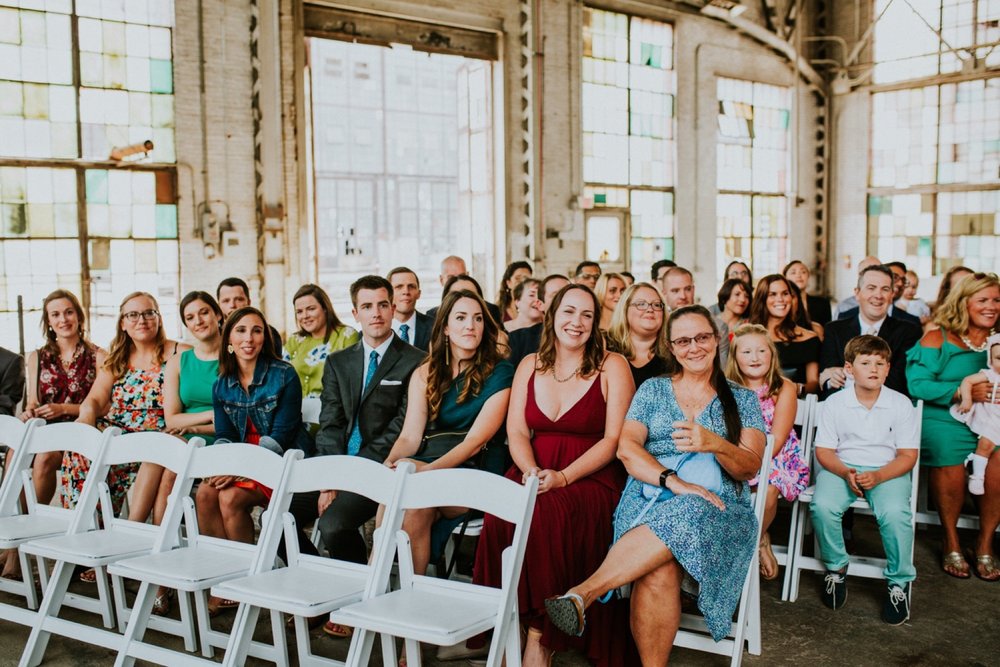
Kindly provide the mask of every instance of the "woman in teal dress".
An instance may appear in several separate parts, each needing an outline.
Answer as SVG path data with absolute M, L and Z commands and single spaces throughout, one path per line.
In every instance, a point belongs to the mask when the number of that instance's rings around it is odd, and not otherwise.
M 322 391 L 322 376 L 326 358 L 331 354 L 357 343 L 359 339 L 358 332 L 342 323 L 337 316 L 327 293 L 319 285 L 305 284 L 294 294 L 293 303 L 298 330 L 288 338 L 284 346 L 284 360 L 290 362 L 301 380 L 303 398 L 319 397 Z
M 224 319 L 221 309 L 216 300 L 208 292 L 194 291 L 189 293 L 180 302 L 180 312 L 182 321 L 196 341 L 194 348 L 186 351 L 168 361 L 164 375 L 164 409 L 167 432 L 187 438 L 197 435 L 203 437 L 209 445 L 214 441 L 215 429 L 213 419 L 212 387 L 218 375 L 219 357 L 221 346 L 221 326 Z
M 979 371 L 986 365 L 986 339 L 994 332 L 1000 310 L 1000 282 L 995 274 L 977 273 L 958 281 L 938 310 L 934 321 L 941 328 L 929 332 L 907 355 L 906 374 L 911 397 L 924 400 L 921 442 L 921 464 L 930 469 L 930 489 L 939 513 L 944 534 L 942 567 L 947 574 L 960 579 L 970 578 L 969 566 L 962 553 L 957 526 L 966 493 L 965 459 L 976 449 L 977 438 L 967 426 L 950 416 L 949 407 L 960 399 L 958 389 L 962 379 Z M 1000 581 L 1000 573 L 993 550 L 993 535 L 1000 522 L 1000 476 L 987 475 L 985 492 L 979 502 L 980 526 L 975 553 L 976 576 L 988 581 Z M 992 397 L 992 384 L 985 382 L 974 387 L 973 400 L 988 403 Z M 1000 450 L 995 450 L 988 465 L 1000 467 Z
M 499 326 L 488 313 L 486 302 L 477 294 L 466 289 L 448 292 L 439 310 L 431 333 L 429 358 L 413 373 L 409 384 L 406 416 L 402 429 L 387 458 L 386 465 L 393 467 L 401 460 L 412 460 L 418 471 L 468 466 L 477 453 L 493 439 L 504 423 L 514 371 L 513 366 L 503 358 L 498 342 Z M 430 559 L 432 525 L 440 518 L 454 518 L 466 512 L 466 508 L 449 507 L 407 511 L 403 527 L 410 536 L 415 573 L 424 574 Z M 421 452 L 420 448 L 424 434 L 433 431 L 467 431 L 463 439 L 447 451 Z
M 670 350 L 666 375 L 646 380 L 635 394 L 619 439 L 618 454 L 630 475 L 615 515 L 615 541 L 599 570 L 562 596 L 545 601 L 552 623 L 571 636 L 583 633 L 585 609 L 608 591 L 635 581 L 631 598 L 632 630 L 643 664 L 667 664 L 680 618 L 680 584 L 685 571 L 700 584 L 698 605 L 716 642 L 727 636 L 756 544 L 756 522 L 747 481 L 758 473 L 765 446 L 765 426 L 758 399 L 752 391 L 725 380 L 718 356 L 718 331 L 709 310 L 695 304 L 674 310 L 665 327 Z M 709 478 L 684 480 L 659 459 L 688 452 L 713 454 L 722 478 L 714 492 L 705 487 Z M 670 497 L 652 503 L 643 488 L 653 497 L 664 488 Z

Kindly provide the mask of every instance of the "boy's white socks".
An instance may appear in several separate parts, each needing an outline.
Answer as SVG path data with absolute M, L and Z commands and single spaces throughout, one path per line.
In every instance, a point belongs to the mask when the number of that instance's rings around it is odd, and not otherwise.
M 972 463 L 972 476 L 982 477 L 984 476 L 988 461 L 988 458 L 974 453 L 970 455 L 969 459 Z

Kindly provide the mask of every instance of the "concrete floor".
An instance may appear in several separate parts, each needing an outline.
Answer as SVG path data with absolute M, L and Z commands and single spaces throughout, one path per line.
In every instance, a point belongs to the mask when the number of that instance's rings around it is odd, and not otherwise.
M 821 582 L 819 574 L 804 573 L 800 598 L 796 603 L 780 603 L 780 580 L 764 582 L 762 595 L 763 635 L 763 656 L 745 656 L 744 664 L 752 667 L 760 665 L 876 665 L 880 667 L 920 665 L 946 665 L 981 666 L 1000 665 L 1000 583 L 987 583 L 974 578 L 963 582 L 947 576 L 938 567 L 939 550 L 938 529 L 920 530 L 915 552 L 918 574 L 914 587 L 912 620 L 900 627 L 888 627 L 878 619 L 885 589 L 882 582 L 848 577 L 849 595 L 846 608 L 835 613 L 823 607 L 818 598 Z M 56 666 L 103 666 L 112 664 L 115 655 L 103 649 L 60 637 L 51 640 L 44 664 Z M 0 665 L 16 665 L 29 631 L 20 625 L 0 621 Z M 675 665 L 727 665 L 727 659 L 678 648 L 671 656 Z M 345 658 L 348 644 L 347 640 L 331 640 L 318 631 L 313 636 L 313 650 L 331 657 Z M 856 529 L 859 553 L 878 543 L 878 534 L 868 519 L 858 519 Z M 558 667 L 574 667 L 589 664 L 581 655 L 559 655 L 553 663 Z M 172 637 L 157 635 L 165 646 L 181 649 L 180 642 Z M 427 649 L 424 653 L 430 665 L 467 665 L 463 662 L 439 663 L 431 659 L 434 651 Z M 217 628 L 226 629 L 234 614 L 230 613 L 214 621 Z M 87 615 L 71 610 L 63 614 L 68 618 L 83 619 Z M 24 600 L 0 594 L 0 601 L 15 604 Z M 972 545 L 972 533 L 964 532 L 963 543 Z M 84 585 L 76 583 L 72 590 L 85 590 Z M 781 540 L 780 525 L 774 540 Z M 381 664 L 376 652 L 375 664 Z

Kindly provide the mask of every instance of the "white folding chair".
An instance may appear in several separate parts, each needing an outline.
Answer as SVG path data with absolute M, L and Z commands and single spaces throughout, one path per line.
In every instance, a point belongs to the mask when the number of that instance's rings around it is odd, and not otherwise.
M 718 642 L 714 642 L 702 616 L 682 613 L 680 626 L 673 645 L 715 654 L 731 656 L 731 667 L 737 667 L 741 664 L 745 642 L 751 655 L 761 655 L 760 581 L 759 574 L 759 543 L 766 500 L 766 493 L 757 493 L 754 497 L 754 512 L 757 522 L 753 554 L 744 582 L 738 605 L 737 617 L 728 636 Z M 769 472 L 772 457 L 765 454 L 773 449 L 773 437 L 768 435 L 758 478 L 765 481 Z
M 299 663 L 302 667 L 313 665 L 340 665 L 344 663 L 316 656 L 311 652 L 307 619 L 326 614 L 345 605 L 362 600 L 377 563 L 390 559 L 395 545 L 394 538 L 402 520 L 399 505 L 401 492 L 413 465 L 404 462 L 395 471 L 373 461 L 355 456 L 325 456 L 295 462 L 286 490 L 288 495 L 332 488 L 361 495 L 385 506 L 382 526 L 377 529 L 371 566 L 300 554 L 297 542 L 297 529 L 291 513 L 284 514 L 283 526 L 288 567 L 270 570 L 275 558 L 283 525 L 272 521 L 267 535 L 260 538 L 261 550 L 254 574 L 212 587 L 213 595 L 241 602 L 222 664 L 235 666 L 244 664 L 260 609 L 268 609 L 294 615 Z
M 194 593 L 198 630 L 203 657 L 211 659 L 216 648 L 227 646 L 229 634 L 211 628 L 207 603 L 208 591 L 213 585 L 251 573 L 256 545 L 200 535 L 194 503 L 187 494 L 182 500 L 187 545 L 171 550 L 155 551 L 151 554 L 122 560 L 108 567 L 111 575 L 139 581 L 140 586 L 123 638 L 113 647 L 119 651 L 115 666 L 132 665 L 136 657 L 162 665 L 201 664 L 217 664 L 144 641 L 157 585 L 175 589 L 181 594 Z M 189 489 L 194 479 L 230 475 L 253 480 L 273 490 L 273 496 L 268 508 L 261 517 L 262 535 L 268 534 L 270 520 L 278 520 L 287 509 L 290 495 L 284 492 L 292 462 L 303 457 L 300 450 L 288 450 L 283 458 L 266 449 L 242 443 L 227 443 L 201 448 L 193 454 L 184 485 Z M 249 650 L 251 655 L 280 664 L 287 662 L 287 648 L 280 614 L 274 613 L 272 617 L 273 646 L 253 641 Z
M 518 667 L 521 659 L 517 591 L 537 489 L 537 478 L 531 476 L 523 486 L 492 473 L 465 469 L 427 471 L 412 475 L 406 480 L 400 504 L 401 510 L 454 506 L 479 510 L 515 524 L 513 543 L 502 554 L 502 585 L 500 589 L 414 574 L 408 536 L 401 530 L 397 531 L 396 544 L 399 563 L 400 589 L 384 594 L 379 593 L 388 589 L 391 566 L 390 558 L 377 564 L 374 597 L 342 608 L 330 615 L 332 621 L 356 628 L 346 664 L 352 667 L 368 665 L 375 633 L 404 638 L 408 665 L 418 667 L 421 663 L 419 641 L 443 646 L 456 644 L 493 628 L 493 638 L 486 664 L 490 667 L 499 667 L 505 657 L 508 667 Z M 384 664 L 395 665 L 395 655 L 383 656 Z
M 128 615 L 123 582 L 120 577 L 111 576 L 118 632 L 109 632 L 87 625 L 58 618 L 59 610 L 73 600 L 93 602 L 90 598 L 70 595 L 67 591 L 75 566 L 94 569 L 101 601 L 107 594 L 107 567 L 118 560 L 173 548 L 179 543 L 180 501 L 190 493 L 191 483 L 186 474 L 194 451 L 204 444 L 203 438 L 194 438 L 189 442 L 160 432 L 136 432 L 115 437 L 107 444 L 98 462 L 92 463 L 78 505 L 78 512 L 92 514 L 100 501 L 102 524 L 100 529 L 88 530 L 82 518 L 68 534 L 30 541 L 22 546 L 22 550 L 44 561 L 54 561 L 53 575 L 45 591 L 41 607 L 32 622 L 32 630 L 22 655 L 21 665 L 36 665 L 42 658 L 52 633 L 110 648 L 117 646 Z M 169 497 L 166 514 L 160 526 L 114 517 L 110 492 L 105 480 L 112 467 L 138 462 L 154 463 L 176 474 L 177 479 Z M 189 600 L 181 596 L 181 621 L 155 616 L 152 623 L 159 629 L 183 638 L 190 651 L 196 649 L 193 616 Z M 105 627 L 111 627 L 106 618 Z
M 0 415 L 0 443 L 10 449 L 10 462 L 5 471 L 0 486 L 0 546 L 0 548 L 16 548 L 17 536 L 27 529 L 26 520 L 14 518 L 21 514 L 19 499 L 23 484 L 22 473 L 28 469 L 31 455 L 26 453 L 27 443 L 34 431 L 45 423 L 40 419 L 34 419 L 23 422 L 12 416 Z M 23 581 L 16 581 L 0 578 L 0 591 L 25 597 L 29 609 L 37 609 L 38 598 L 31 574 L 30 562 L 26 554 L 19 551 L 18 555 Z M 0 610 L 0 618 L 4 617 Z M 29 510 L 36 509 L 34 505 Z
M 812 428 L 814 415 L 817 403 L 817 396 L 809 393 L 806 398 L 797 400 L 797 410 L 794 423 L 801 435 L 800 444 L 804 461 L 808 463 L 812 444 L 811 439 L 807 442 L 807 437 L 811 437 L 813 433 Z M 776 545 L 772 543 L 772 547 L 777 563 L 786 568 L 786 574 L 783 585 L 782 599 L 786 600 L 784 588 L 789 580 L 787 574 L 790 563 L 789 556 L 791 551 L 787 545 Z M 795 508 L 799 500 L 792 501 L 792 523 L 789 530 L 789 543 L 791 543 L 796 526 L 795 520 L 797 516 Z M 766 486 L 758 485 L 758 489 L 766 489 Z
M 814 540 L 814 556 L 808 556 L 802 553 L 806 533 L 810 527 L 809 506 L 815 493 L 815 483 L 800 495 L 797 510 L 799 517 L 796 523 L 796 532 L 790 544 L 794 551 L 791 564 L 786 576 L 787 599 L 793 602 L 797 600 L 802 570 L 825 572 L 826 568 L 819 556 L 818 543 Z M 886 566 L 886 559 L 875 557 L 851 555 L 847 571 L 847 575 L 878 579 L 884 579 L 883 572 Z M 918 459 L 911 473 L 911 493 L 910 497 L 911 529 L 916 531 L 918 489 L 919 481 L 919 449 Z M 858 514 L 872 514 L 870 505 L 865 498 L 860 497 L 849 506 Z M 921 425 L 923 401 L 918 401 L 913 417 Z M 818 403 L 813 428 L 818 426 L 824 403 Z M 815 458 L 813 449 L 813 482 L 820 467 Z M 911 605 L 912 603 L 912 584 L 911 586 Z

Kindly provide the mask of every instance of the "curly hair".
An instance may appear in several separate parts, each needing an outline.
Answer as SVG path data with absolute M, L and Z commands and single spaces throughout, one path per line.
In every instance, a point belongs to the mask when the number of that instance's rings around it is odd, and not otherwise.
M 601 370 L 605 354 L 604 340 L 598 329 L 601 306 L 594 292 L 587 286 L 580 284 L 568 284 L 557 292 L 545 313 L 543 321 L 539 347 L 537 352 L 535 371 L 543 373 L 554 369 L 556 358 L 556 347 L 555 318 L 566 295 L 571 291 L 578 290 L 584 291 L 592 300 L 594 317 L 591 334 L 585 343 L 583 360 L 579 372 L 582 377 L 586 378 Z
M 489 376 L 504 357 L 500 350 L 498 325 L 490 315 L 485 301 L 480 295 L 468 290 L 453 290 L 446 295 L 437 313 L 430 337 L 430 350 L 427 357 L 428 366 L 426 396 L 428 408 L 428 422 L 438 417 L 444 396 L 455 381 L 464 380 L 457 399 L 459 404 L 479 394 Z M 483 335 L 475 354 L 464 371 L 456 378 L 452 375 L 450 343 L 445 332 L 452 311 L 461 299 L 471 299 L 480 307 L 483 323 Z
M 768 389 L 767 394 L 762 398 L 775 398 L 781 390 L 784 381 L 782 377 L 778 351 L 766 328 L 758 324 L 745 324 L 738 327 L 733 333 L 733 337 L 730 343 L 730 351 L 725 369 L 725 374 L 728 379 L 743 386 L 747 386 L 747 381 L 738 364 L 737 356 L 740 339 L 752 335 L 758 335 L 763 337 L 771 354 L 771 359 L 769 367 L 763 379 Z
M 141 297 L 149 299 L 153 305 L 153 309 L 159 313 L 159 306 L 154 296 L 147 292 L 137 291 L 129 294 L 121 301 L 114 338 L 112 339 L 104 366 L 112 375 L 115 380 L 122 378 L 128 369 L 130 357 L 135 345 L 130 337 L 121 326 L 125 313 L 124 308 L 127 303 L 133 299 Z M 156 365 L 162 366 L 165 361 L 164 351 L 166 337 L 162 321 L 162 315 L 157 315 L 157 331 L 155 340 L 156 350 L 154 361 Z
M 992 287 L 1000 287 L 1000 279 L 993 273 L 975 273 L 964 278 L 953 286 L 943 304 L 941 304 L 933 321 L 944 331 L 960 335 L 967 333 L 969 326 L 968 300 L 977 292 Z
M 631 339 L 631 332 L 628 322 L 628 311 L 636 297 L 636 293 L 643 288 L 648 288 L 656 294 L 656 299 L 663 304 L 663 299 L 659 290 L 649 282 L 637 282 L 627 288 L 617 306 L 612 317 L 611 323 L 605 335 L 608 349 L 622 354 L 627 360 L 631 361 L 635 359 L 635 352 Z M 654 346 L 655 355 L 665 358 L 669 352 L 663 324 L 667 320 L 664 316 Z
M 86 347 L 93 349 L 94 345 L 87 340 L 85 327 L 86 315 L 77 297 L 69 290 L 57 289 L 46 296 L 42 301 L 41 329 L 46 341 L 44 348 L 54 354 L 59 354 L 55 331 L 49 326 L 47 307 L 51 302 L 60 299 L 65 299 L 69 301 L 76 312 L 78 323 L 78 333 L 80 340 Z
M 775 329 L 780 341 L 791 341 L 796 339 L 796 309 L 797 302 L 796 293 L 793 289 L 790 281 L 780 274 L 770 274 L 760 279 L 751 300 L 749 322 L 767 327 L 770 316 L 767 307 L 767 297 L 771 285 L 779 281 L 785 284 L 792 300 L 792 307 Z

